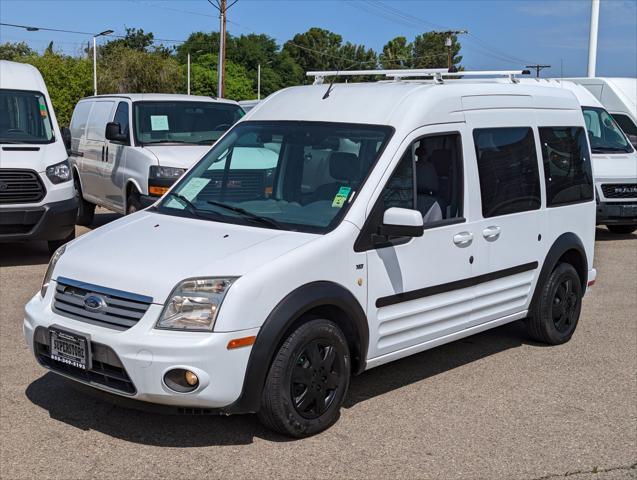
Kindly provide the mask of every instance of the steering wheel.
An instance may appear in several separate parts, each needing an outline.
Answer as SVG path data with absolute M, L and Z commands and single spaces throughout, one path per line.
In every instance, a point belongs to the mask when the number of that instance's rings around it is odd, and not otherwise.
M 225 130 L 229 129 L 231 126 L 231 124 L 220 124 L 214 127 L 213 128 L 214 131 Z

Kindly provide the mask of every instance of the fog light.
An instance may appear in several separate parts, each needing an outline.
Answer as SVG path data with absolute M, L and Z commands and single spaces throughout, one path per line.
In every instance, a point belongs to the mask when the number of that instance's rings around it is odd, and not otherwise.
M 191 386 L 196 386 L 199 382 L 198 378 L 196 374 L 188 370 L 186 370 L 184 375 L 186 383 Z
M 181 393 L 187 393 L 195 391 L 199 385 L 199 378 L 194 372 L 181 368 L 177 368 L 168 371 L 164 376 L 164 384 L 171 390 Z

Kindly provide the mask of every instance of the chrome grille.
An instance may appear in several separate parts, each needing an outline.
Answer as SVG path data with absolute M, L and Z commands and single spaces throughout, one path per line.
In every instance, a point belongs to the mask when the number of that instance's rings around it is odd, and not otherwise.
M 637 198 L 637 183 L 627 183 L 623 184 L 602 184 L 602 190 L 606 198 Z
M 135 325 L 143 316 L 152 302 L 153 298 L 80 282 L 66 278 L 58 277 L 53 305 L 53 310 L 57 313 L 66 317 L 101 326 L 121 330 L 125 330 Z
M 10 169 L 0 169 L 0 204 L 11 204 L 36 203 L 44 198 L 46 191 L 37 173 L 32 170 Z

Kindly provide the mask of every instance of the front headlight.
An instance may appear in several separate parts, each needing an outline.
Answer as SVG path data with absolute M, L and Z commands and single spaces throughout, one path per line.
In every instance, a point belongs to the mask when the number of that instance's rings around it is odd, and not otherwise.
M 57 249 L 51 258 L 44 276 L 40 292 L 43 299 L 45 297 L 52 275 L 56 265 L 59 259 L 65 251 L 67 245 L 63 245 Z
M 154 178 L 171 179 L 175 180 L 182 176 L 186 169 L 173 167 L 155 166 L 154 165 L 150 167 L 149 176 L 151 179 Z
M 228 290 L 236 278 L 231 277 L 227 278 L 200 278 L 186 280 L 177 285 L 171 294 L 154 328 L 163 329 L 199 331 L 212 331 L 217 316 L 223 300 Z
M 71 180 L 72 176 L 70 166 L 68 160 L 64 160 L 64 161 L 46 168 L 46 174 L 49 179 L 53 184 L 57 184 L 65 182 Z

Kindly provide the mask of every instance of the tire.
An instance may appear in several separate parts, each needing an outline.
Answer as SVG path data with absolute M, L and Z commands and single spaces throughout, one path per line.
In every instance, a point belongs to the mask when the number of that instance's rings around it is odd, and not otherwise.
M 265 426 L 279 433 L 298 438 L 308 437 L 328 428 L 338 420 L 341 407 L 349 386 L 351 363 L 347 340 L 337 325 L 328 320 L 316 319 L 303 324 L 294 331 L 284 342 L 278 351 L 271 365 L 262 394 L 261 407 L 257 415 Z
M 126 214 L 128 215 L 136 212 L 142 209 L 141 200 L 140 202 L 139 194 L 133 189 L 129 194 L 127 198 L 126 205 Z
M 627 225 L 606 225 L 609 231 L 615 234 L 630 234 L 637 230 L 637 225 L 631 224 Z
M 553 345 L 563 344 L 569 341 L 575 331 L 580 315 L 582 300 L 582 289 L 580 277 L 574 267 L 567 263 L 559 263 L 542 286 L 537 303 L 534 307 L 532 314 L 526 321 L 527 328 L 530 336 L 537 341 Z
M 48 244 L 48 249 L 50 254 L 52 255 L 59 248 L 63 245 L 72 240 L 75 238 L 75 229 L 73 229 L 73 230 L 66 238 L 59 240 L 52 240 L 47 242 Z
M 76 221 L 77 225 L 85 226 L 89 226 L 93 223 L 96 205 L 90 202 L 86 201 L 83 197 L 80 183 L 76 176 L 74 182 L 75 192 L 75 196 L 77 200 L 78 206 L 78 211 Z

